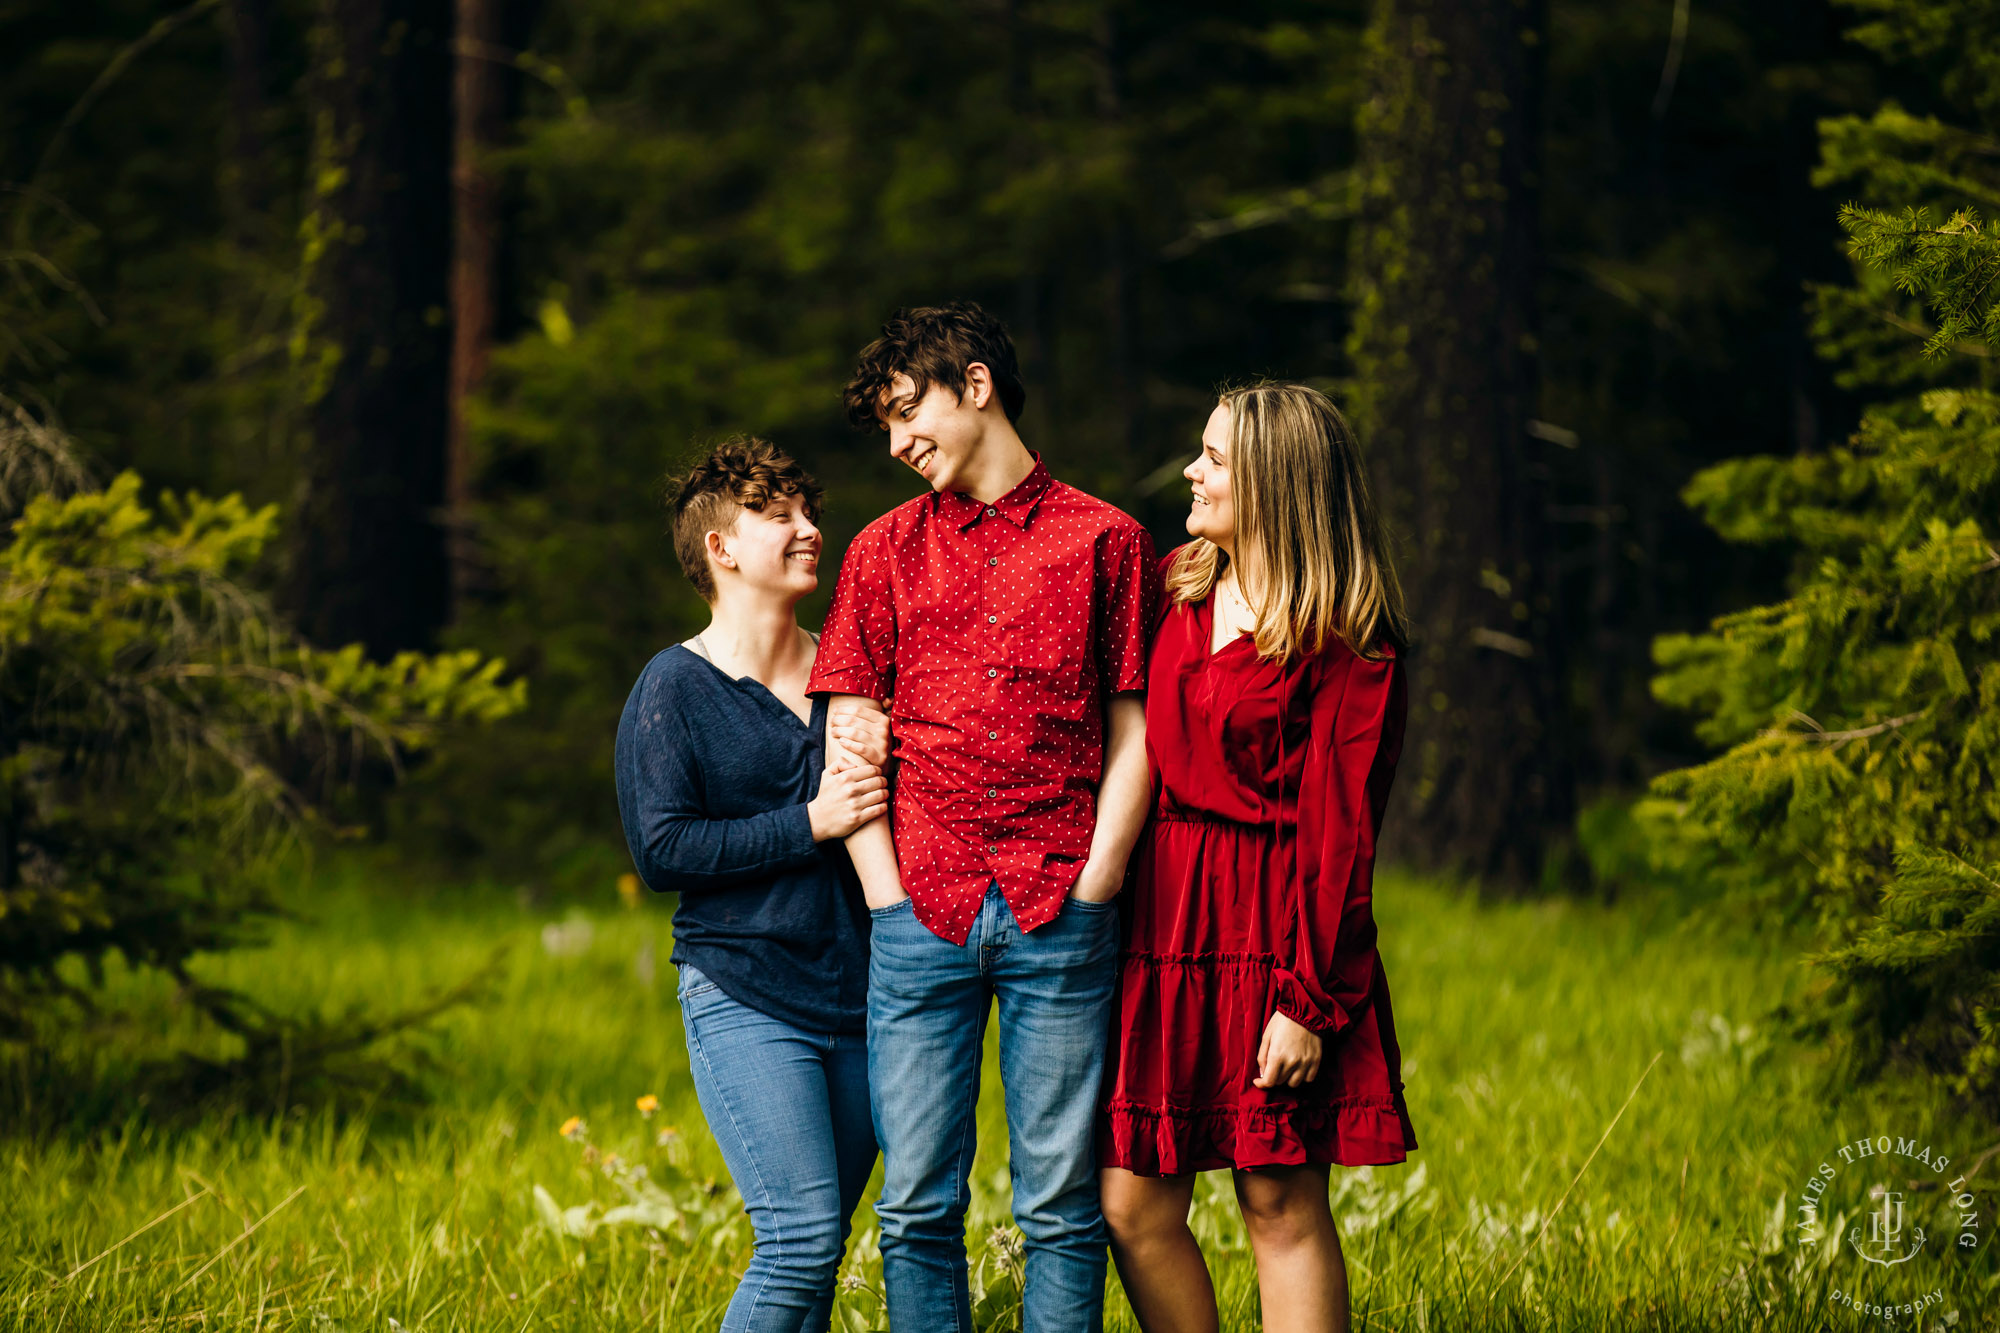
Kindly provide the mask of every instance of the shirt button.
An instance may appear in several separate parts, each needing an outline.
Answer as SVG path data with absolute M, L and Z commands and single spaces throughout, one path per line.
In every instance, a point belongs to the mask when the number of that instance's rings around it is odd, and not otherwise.
M 985 850 L 990 854 L 997 853 L 997 846 L 992 845 L 988 845 Z
M 987 617 L 987 623 L 992 624 L 997 623 L 997 616 L 989 614 Z
M 986 673 L 988 678 L 995 678 L 997 675 L 997 669 L 989 668 Z
M 989 731 L 987 734 L 989 740 L 997 740 L 998 736 L 997 731 Z
M 987 564 L 990 566 L 997 566 L 998 562 L 997 557 L 989 557 Z
M 987 507 L 985 511 L 987 516 L 994 516 L 998 511 L 992 507 Z
M 987 789 L 986 795 L 990 798 L 997 797 L 997 789 Z

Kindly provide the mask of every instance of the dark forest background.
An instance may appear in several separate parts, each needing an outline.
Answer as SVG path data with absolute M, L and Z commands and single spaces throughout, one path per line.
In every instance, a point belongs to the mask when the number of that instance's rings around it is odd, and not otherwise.
M 524 712 L 442 746 L 377 824 L 406 851 L 551 878 L 599 868 L 616 839 L 608 763 L 616 711 L 641 664 L 702 622 L 663 537 L 656 482 L 690 447 L 737 430 L 775 438 L 829 484 L 829 549 L 918 484 L 840 420 L 837 394 L 854 352 L 893 306 L 959 298 L 994 308 L 1018 337 L 1030 392 L 1023 433 L 1062 476 L 1139 514 L 1164 547 L 1178 540 L 1185 463 L 1217 385 L 1263 375 L 1313 380 L 1354 411 L 1391 514 L 1420 627 L 1412 741 L 1390 826 L 1402 858 L 1514 884 L 1581 880 L 1590 841 L 1649 778 L 1708 752 L 1650 690 L 1653 639 L 1781 594 L 1789 556 L 1725 545 L 1679 496 L 1698 468 L 1738 454 L 1811 454 L 1847 437 L 1860 409 L 1813 350 L 1808 289 L 1849 278 L 1836 190 L 1814 187 L 1821 117 L 1939 100 L 1921 64 L 1891 68 L 1845 33 L 1865 15 L 1814 0 L 1489 5 L 1255 0 L 1229 7 L 1058 0 L 203 0 L 184 10 L 127 0 L 0 2 L 0 207 L 10 260 L 0 381 L 36 417 L 63 425 L 105 475 L 130 466 L 153 488 L 236 491 L 285 515 L 260 577 L 313 642 L 493 653 L 530 684 Z

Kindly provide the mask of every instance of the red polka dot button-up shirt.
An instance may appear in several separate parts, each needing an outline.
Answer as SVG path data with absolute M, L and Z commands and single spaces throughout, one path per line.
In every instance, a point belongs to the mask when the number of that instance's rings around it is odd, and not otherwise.
M 808 690 L 888 699 L 897 768 L 890 822 L 902 879 L 918 919 L 940 937 L 963 945 L 990 883 L 997 882 L 1021 930 L 1030 931 L 1056 917 L 1089 851 L 1102 766 L 1104 706 L 1110 692 L 1144 689 L 1147 641 L 1159 595 L 1152 541 L 1143 526 L 1117 508 L 1055 480 L 1038 458 L 1030 476 L 990 506 L 960 493 L 930 493 L 903 504 L 865 528 L 846 549 Z

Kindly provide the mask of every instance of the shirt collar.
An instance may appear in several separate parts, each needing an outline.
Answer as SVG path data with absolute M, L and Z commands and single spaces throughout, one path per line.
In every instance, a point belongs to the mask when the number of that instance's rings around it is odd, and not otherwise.
M 1039 502 L 1052 483 L 1053 478 L 1039 454 L 1030 452 L 1036 463 L 1029 474 L 1008 492 L 989 506 L 962 492 L 944 492 L 939 497 L 947 516 L 961 529 L 968 527 L 990 509 L 1022 529 L 1026 529 Z

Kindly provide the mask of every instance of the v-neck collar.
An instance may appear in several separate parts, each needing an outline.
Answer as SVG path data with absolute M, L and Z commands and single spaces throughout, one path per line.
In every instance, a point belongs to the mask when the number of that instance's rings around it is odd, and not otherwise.
M 1200 634 L 1199 643 L 1202 650 L 1201 661 L 1204 665 L 1234 648 L 1241 642 L 1255 639 L 1252 633 L 1240 633 L 1220 647 L 1213 647 L 1214 611 L 1215 594 L 1212 587 L 1210 593 L 1198 604 L 1196 617 Z
M 700 662 L 718 678 L 734 687 L 764 707 L 773 708 L 792 723 L 805 729 L 815 736 L 819 735 L 829 697 L 822 694 L 812 696 L 808 719 L 803 719 L 763 683 L 750 676 L 732 677 L 708 658 L 690 648 L 683 642 L 675 645 Z

